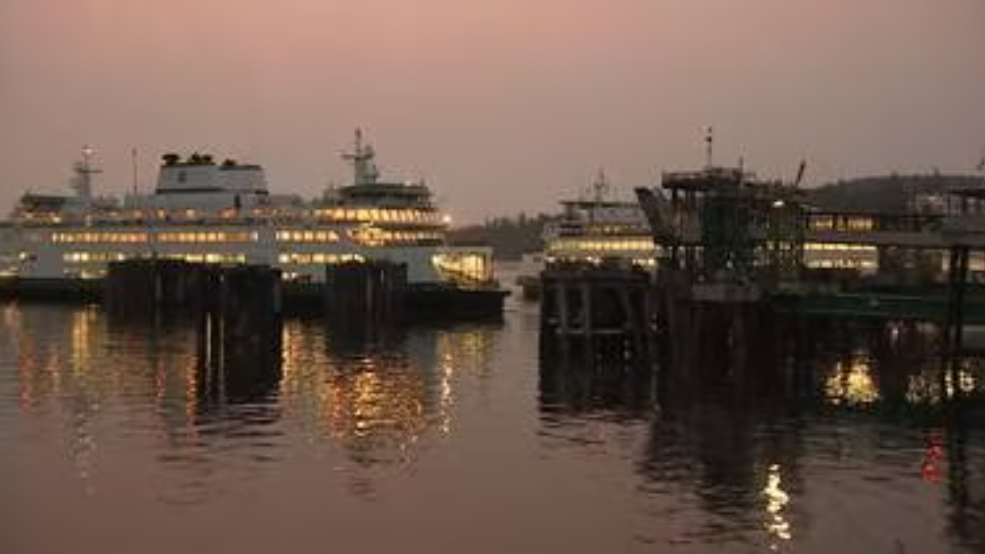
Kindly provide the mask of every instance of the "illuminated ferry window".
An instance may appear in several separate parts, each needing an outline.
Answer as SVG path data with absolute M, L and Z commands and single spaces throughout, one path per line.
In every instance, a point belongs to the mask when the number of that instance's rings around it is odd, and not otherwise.
M 874 227 L 874 222 L 872 218 L 866 217 L 852 217 L 848 219 L 847 224 L 848 229 L 852 231 L 871 231 Z
M 810 219 L 810 226 L 812 230 L 823 231 L 834 230 L 834 222 L 832 216 L 815 216 Z

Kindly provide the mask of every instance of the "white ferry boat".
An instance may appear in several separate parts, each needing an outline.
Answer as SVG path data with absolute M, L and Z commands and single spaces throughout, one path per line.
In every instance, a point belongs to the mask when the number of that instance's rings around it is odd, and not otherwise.
M 608 199 L 609 185 L 602 172 L 592 186 L 592 193 L 589 197 L 561 201 L 562 211 L 559 217 L 545 225 L 542 234 L 543 252 L 529 253 L 523 256 L 517 282 L 521 288 L 525 299 L 539 299 L 540 274 L 547 266 L 561 264 L 585 264 L 592 265 L 613 264 L 652 270 L 656 265 L 657 251 L 648 222 L 638 202 Z
M 164 155 L 155 190 L 147 194 L 129 194 L 121 199 L 94 196 L 92 150 L 86 149 L 76 165 L 72 196 L 24 194 L 7 222 L 0 223 L 0 281 L 23 288 L 39 284 L 58 288 L 105 277 L 110 262 L 139 258 L 161 258 L 220 264 L 264 264 L 280 269 L 286 284 L 323 283 L 326 265 L 347 261 L 384 260 L 405 265 L 410 286 L 454 288 L 460 290 L 499 290 L 492 274 L 491 248 L 448 246 L 444 237 L 451 220 L 440 212 L 424 182 L 405 183 L 380 180 L 374 160 L 375 152 L 357 130 L 354 151 L 343 155 L 354 167 L 352 183 L 327 190 L 320 198 L 309 200 L 270 193 L 262 167 L 228 160 L 217 163 L 210 155 L 194 154 L 184 159 L 175 154 Z

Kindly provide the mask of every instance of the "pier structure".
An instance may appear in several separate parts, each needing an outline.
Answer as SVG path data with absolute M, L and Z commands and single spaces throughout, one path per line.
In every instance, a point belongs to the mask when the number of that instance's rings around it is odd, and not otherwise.
M 325 313 L 330 328 L 337 333 L 356 339 L 369 339 L 387 332 L 403 321 L 405 294 L 407 287 L 407 265 L 384 262 L 351 262 L 326 266 L 326 285 L 324 292 Z
M 942 329 L 941 351 L 948 357 L 967 353 L 961 340 L 966 322 L 985 323 L 985 294 L 974 281 L 985 275 L 985 187 L 948 191 L 947 209 L 932 213 L 860 213 L 819 211 L 808 205 L 798 184 L 759 180 L 745 170 L 709 166 L 698 172 L 665 173 L 660 187 L 636 189 L 662 257 L 658 264 L 655 308 L 656 326 L 666 334 L 671 368 L 687 366 L 692 353 L 713 350 L 728 352 L 732 345 L 756 338 L 743 336 L 753 328 L 759 335 L 772 319 L 816 317 L 857 317 L 938 322 Z M 750 314 L 763 312 L 773 315 L 750 325 Z
M 587 367 L 598 361 L 642 362 L 652 353 L 651 279 L 649 273 L 637 268 L 616 267 L 604 265 L 598 266 L 587 264 L 560 264 L 549 267 L 542 273 L 541 320 L 542 352 L 548 355 L 577 361 Z
M 803 259 L 804 228 L 801 223 L 805 211 L 804 192 L 794 184 L 759 179 L 752 173 L 741 168 L 727 168 L 710 166 L 701 171 L 665 173 L 662 180 L 662 188 L 637 188 L 636 193 L 648 219 L 661 255 L 658 266 L 662 271 L 681 271 L 693 282 L 764 284 L 798 279 Z
M 248 399 L 259 391 L 266 391 L 280 376 L 282 333 L 282 300 L 280 271 L 266 266 L 222 266 L 192 263 L 175 260 L 144 259 L 111 263 L 104 284 L 103 301 L 110 316 L 129 322 L 143 321 L 158 324 L 168 320 L 190 320 L 197 330 L 198 372 L 198 391 L 216 399 Z

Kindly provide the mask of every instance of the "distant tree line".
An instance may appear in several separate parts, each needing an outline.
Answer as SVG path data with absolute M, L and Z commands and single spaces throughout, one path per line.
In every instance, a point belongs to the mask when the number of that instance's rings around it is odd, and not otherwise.
M 521 213 L 513 216 L 503 216 L 491 218 L 480 224 L 461 227 L 450 230 L 448 235 L 450 244 L 474 244 L 492 246 L 497 259 L 508 260 L 518 260 L 523 253 L 542 250 L 541 234 L 545 223 L 556 217 L 551 215 Z

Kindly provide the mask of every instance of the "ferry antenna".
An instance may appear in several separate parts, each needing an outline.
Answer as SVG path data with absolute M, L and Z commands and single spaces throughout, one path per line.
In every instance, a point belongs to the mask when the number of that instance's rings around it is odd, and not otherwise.
M 132 181 L 132 193 L 135 197 L 138 193 L 139 176 L 138 169 L 138 152 L 136 147 L 131 148 Z
M 713 128 L 712 126 L 708 126 L 706 132 L 705 140 L 706 146 L 706 167 L 710 169 L 713 165 L 713 145 L 714 141 Z
M 604 168 L 600 167 L 597 174 L 596 180 L 593 184 L 594 199 L 596 203 L 602 202 L 609 189 L 609 183 Z
M 83 202 L 87 203 L 91 201 L 92 195 L 92 176 L 101 172 L 101 170 L 92 167 L 91 161 L 94 151 L 90 146 L 84 145 L 82 149 L 82 160 L 76 163 L 74 169 L 75 175 L 72 181 L 72 188 Z
M 343 153 L 342 157 L 352 163 L 354 175 L 354 184 L 363 184 L 376 182 L 378 175 L 378 171 L 373 161 L 375 157 L 375 153 L 371 145 L 363 143 L 363 136 L 361 128 L 355 128 L 354 152 L 348 153 Z

